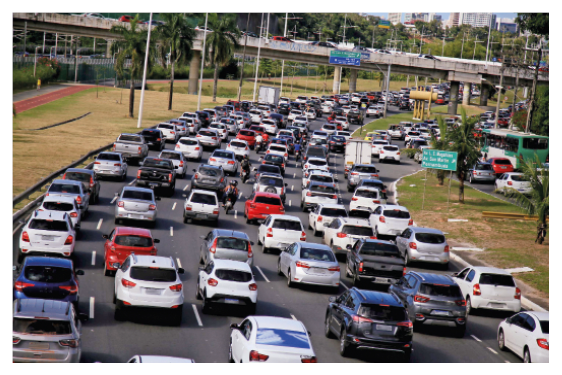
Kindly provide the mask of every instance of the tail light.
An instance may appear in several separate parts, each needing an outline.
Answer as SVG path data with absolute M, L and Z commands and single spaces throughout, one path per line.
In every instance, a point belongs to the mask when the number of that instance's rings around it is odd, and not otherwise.
M 407 272 L 406 267 L 404 267 L 403 270 L 403 276 L 405 276 Z
M 76 201 L 77 204 L 81 204 L 82 202 L 82 198 L 79 196 L 77 196 Z
M 30 239 L 28 234 L 25 230 L 22 234 L 22 241 L 26 242 L 30 242 Z
M 475 284 L 473 287 L 473 295 L 476 296 L 480 296 L 481 294 L 481 292 L 479 284 Z
M 211 137 L 212 140 L 217 140 L 217 137 Z
M 473 172 L 473 175 L 477 175 L 477 171 L 475 169 Z
M 446 245 L 444 249 L 445 254 L 446 253 L 449 253 L 450 251 L 449 245 Z
M 66 239 L 64 243 L 64 245 L 71 245 L 73 242 L 73 236 L 71 235 L 69 235 Z
M 122 207 L 123 209 L 124 205 L 124 201 L 119 201 L 117 204 L 118 207 Z
M 136 283 L 135 283 L 124 278 L 122 278 L 121 282 L 123 287 L 128 288 L 132 288 L 136 286 Z
M 215 239 L 210 249 L 209 250 L 210 252 L 214 254 L 216 253 L 217 243 L 217 239 Z
M 549 350 L 549 343 L 547 339 L 536 339 L 538 346 L 544 349 Z
M 236 163 L 233 161 L 228 161 L 229 166 L 230 165 L 234 165 Z
M 201 137 L 201 135 L 197 134 L 196 137 Z
M 220 183 L 224 182 L 224 178 L 225 177 L 221 178 Z
M 68 286 L 59 286 L 59 289 L 65 290 L 69 292 L 69 294 L 76 294 L 78 291 L 78 287 L 75 285 L 72 285 Z
M 176 149 L 179 149 L 180 147 L 179 143 L 177 144 L 176 145 Z
M 266 237 L 273 237 L 272 228 L 268 228 L 267 230 Z
M 196 152 L 197 151 L 200 150 L 200 147 L 195 147 Z
M 248 241 L 248 258 L 252 258 L 253 256 L 252 247 L 251 249 L 251 245 Z
M 513 184 L 512 181 L 508 181 L 507 185 L 508 184 L 510 186 L 514 185 Z
M 401 327 L 412 328 L 413 328 L 413 324 L 412 322 L 408 320 L 409 321 L 399 322 L 398 321 L 397 326 Z
M 306 234 L 303 230 L 301 233 L 300 241 L 306 241 Z
M 76 212 L 71 212 L 70 215 L 70 217 L 75 218 L 78 216 Z
M 157 138 L 157 141 L 161 141 L 161 138 Z
M 455 301 L 456 305 L 464 307 L 466 306 L 466 300 L 462 299 L 463 300 L 457 300 Z
M 21 339 L 17 338 L 18 337 L 13 337 L 13 344 L 15 345 L 20 343 Z
M 192 207 L 190 205 L 186 205 L 185 210 L 188 211 L 192 211 Z
M 363 266 L 364 266 L 363 262 L 360 262 L 359 265 L 358 270 L 359 272 L 363 272 Z
M 178 284 L 173 285 L 168 288 L 174 292 L 181 292 L 182 290 L 182 285 L 183 287 L 182 283 L 178 283 Z
M 521 290 L 518 288 L 516 288 L 516 292 L 514 296 L 514 298 L 520 300 L 521 298 Z
M 265 362 L 269 357 L 268 355 L 262 354 L 255 350 L 252 350 L 249 355 L 249 359 L 250 361 Z
M 301 354 L 301 363 L 317 363 L 317 358 L 314 356 L 302 356 Z
M 397 152 L 397 155 L 400 155 L 400 152 Z
M 413 225 L 413 219 L 410 219 L 408 223 L 409 226 Z
M 94 165 L 100 165 L 101 163 L 96 161 L 95 163 L 94 161 Z
M 324 219 L 323 218 L 322 216 L 318 216 L 317 221 L 320 222 Z
M 312 194 L 309 190 L 309 192 L 307 192 L 306 196 L 310 196 L 308 197 L 312 196 Z
M 425 297 L 420 295 L 415 295 L 414 300 L 416 302 L 425 303 L 429 301 L 430 299 L 429 297 Z
M 347 234 L 340 232 L 338 234 L 337 232 L 337 237 L 340 238 L 346 238 L 347 236 Z
M 307 263 L 299 261 L 296 262 L 296 267 L 304 268 L 305 269 L 309 269 L 310 267 Z
M 334 267 L 332 267 L 328 268 L 328 271 L 336 272 L 340 272 L 340 267 L 338 266 Z
M 77 348 L 79 345 L 79 340 L 77 339 L 68 339 L 64 340 L 60 340 L 59 343 L 62 346 L 64 346 L 72 348 Z
M 117 163 L 113 165 L 116 166 L 120 167 L 122 165 L 120 163 Z
M 379 175 L 377 174 L 372 174 L 371 177 L 379 177 Z
M 214 209 L 213 212 L 213 214 L 219 214 L 219 209 Z
M 139 145 L 138 150 L 138 154 L 141 154 L 142 153 L 142 149 Z
M 380 200 L 373 200 L 373 203 L 380 204 Z
M 94 185 L 93 177 L 90 177 L 90 187 L 91 189 Z
M 368 323 L 372 323 L 373 321 L 371 319 L 357 315 L 353 315 L 353 319 L 352 317 L 353 322 L 360 323 L 366 322 Z
M 352 176 L 356 176 L 359 174 L 356 172 L 351 173 Z
M 256 283 L 253 283 L 248 286 L 248 287 L 250 291 L 255 291 L 259 288 L 258 287 Z
M 285 153 L 284 156 L 286 159 L 288 157 L 288 153 Z
M 196 173 L 194 177 L 196 179 L 200 178 L 199 177 L 199 173 Z
M 170 131 L 170 134 L 175 134 L 175 132 L 174 131 Z M 139 148 L 140 150 L 140 147 Z
M 379 217 L 379 221 L 382 223 L 385 223 L 386 221 L 384 216 L 380 216 L 382 217 Z
M 116 145 L 114 142 L 112 150 L 113 151 L 117 150 L 116 149 Z
M 140 168 L 137 172 L 137 179 L 140 179 L 141 177 L 141 172 Z
M 168 181 L 170 181 L 171 183 L 172 179 L 172 175 L 171 172 L 168 176 Z
M 182 161 L 180 161 L 179 166 L 182 167 L 184 166 L 184 162 Z
M 210 286 L 214 286 L 213 287 L 218 285 L 218 281 L 212 278 L 211 277 L 208 281 L 208 285 Z
M 356 197 L 352 197 L 352 199 L 350 200 L 354 201 L 358 201 L 358 198 Z
M 19 281 L 15 283 L 14 287 L 17 291 L 21 291 L 25 288 L 27 287 L 31 287 L 35 286 L 35 284 L 23 282 L 21 281 Z
M 283 168 L 285 168 L 285 164 L 284 163 L 280 166 Z
M 381 149 L 379 153 L 381 154 L 384 154 L 384 151 L 382 150 Z
M 152 211 L 156 210 L 156 205 L 151 204 L 150 206 L 149 204 L 149 210 Z

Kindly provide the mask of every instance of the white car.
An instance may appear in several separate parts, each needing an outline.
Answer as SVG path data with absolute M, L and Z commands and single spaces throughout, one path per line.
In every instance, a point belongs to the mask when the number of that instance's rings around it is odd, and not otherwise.
M 69 214 L 61 211 L 46 211 L 36 210 L 22 229 L 22 233 L 20 237 L 19 244 L 20 252 L 18 256 L 18 262 L 22 263 L 24 256 L 30 254 L 53 255 L 60 255 L 66 257 L 70 257 L 73 253 L 76 240 L 76 231 Z
M 315 209 L 310 211 L 308 219 L 309 223 L 308 227 L 313 230 L 314 236 L 320 236 L 324 231 L 324 224 L 326 223 L 329 225 L 335 218 L 340 217 L 348 218 L 348 214 L 343 204 L 318 204 Z
M 226 150 L 231 151 L 235 154 L 236 158 L 236 159 L 240 160 L 247 156 L 249 157 L 250 153 L 249 146 L 247 142 L 247 141 L 242 140 L 238 139 L 232 139 L 228 145 L 227 144 Z
M 206 128 L 199 131 L 196 137 L 202 146 L 205 146 L 213 148 L 220 148 L 221 143 L 221 139 L 216 129 L 208 129 Z
M 315 120 L 316 118 L 316 111 L 314 109 L 310 108 L 305 111 L 305 116 L 310 120 Z
M 344 116 L 336 116 L 335 121 L 335 122 L 340 124 L 341 125 L 343 130 L 349 130 L 349 123 L 346 117 Z
M 305 163 L 304 163 L 302 168 L 304 173 L 305 172 L 314 165 L 314 169 L 321 170 L 322 170 L 329 173 L 330 172 L 328 164 L 328 161 L 325 159 L 313 157 L 309 157 Z
M 183 222 L 187 223 L 189 219 L 211 221 L 216 225 L 218 222 L 220 213 L 220 209 L 217 194 L 215 191 L 196 189 L 191 189 L 187 198 L 184 204 Z
M 347 246 L 349 245 L 353 246 L 358 239 L 376 239 L 372 228 L 368 220 L 355 218 L 338 217 L 332 220 L 331 224 L 322 224 L 324 227 L 323 243 L 329 246 L 337 254 L 347 254 L 348 252 Z
M 289 122 L 294 121 L 296 117 L 302 117 L 303 115 L 302 111 L 300 110 L 291 110 L 288 116 L 288 120 Z
M 380 150 L 378 155 L 379 159 L 380 162 L 384 162 L 391 161 L 395 162 L 400 163 L 400 149 L 398 146 L 394 145 L 384 145 Z
M 320 130 L 328 134 L 328 136 L 332 135 L 333 134 L 337 131 L 337 126 L 333 124 L 324 124 L 321 128 Z
M 185 121 L 186 127 L 189 130 L 186 132 L 186 136 L 188 132 L 189 134 L 189 135 L 194 134 L 196 134 L 199 129 L 198 125 L 196 123 L 193 118 L 184 117 L 180 117 L 179 119 Z
M 183 137 L 182 136 L 176 144 L 175 150 L 182 153 L 186 159 L 193 159 L 198 161 L 202 161 L 201 160 L 203 153 L 203 147 L 197 138 Z
M 303 189 L 309 186 L 311 182 L 317 182 L 336 187 L 335 181 L 332 173 L 327 172 L 320 170 L 310 169 L 311 167 L 309 166 L 309 173 L 305 176 L 304 174 L 303 176 L 301 185 Z
M 290 98 L 286 97 L 282 97 L 278 99 L 280 100 L 279 101 L 278 104 L 282 104 L 284 103 L 289 104 L 290 102 Z
M 263 172 L 257 178 L 256 176 L 256 181 L 253 186 L 253 192 L 266 192 L 276 194 L 280 197 L 283 203 L 285 203 L 286 197 L 286 189 L 287 185 L 283 179 L 280 175 L 271 173 Z
M 227 118 L 221 118 L 220 123 L 226 126 L 227 132 L 229 134 L 233 134 L 233 135 L 237 134 L 238 129 L 238 125 L 237 121 L 235 117 L 231 117 Z
M 229 130 L 227 126 L 225 124 L 217 122 L 214 122 L 209 125 L 208 129 L 215 130 L 219 135 L 221 139 L 221 141 L 225 141 L 228 140 Z
M 328 286 L 338 290 L 340 282 L 340 266 L 332 250 L 327 245 L 304 242 L 296 242 L 284 249 L 280 254 L 278 261 L 278 274 L 281 276 L 285 275 L 287 278 L 287 283 L 288 287 L 293 287 L 297 284 L 307 284 Z
M 254 362 L 283 363 L 318 363 L 306 328 L 302 322 L 293 319 L 269 316 L 249 316 L 238 325 L 234 324 L 230 325 L 231 331 L 229 349 L 229 362 L 243 363 Z
M 264 118 L 261 111 L 257 109 L 251 109 L 249 112 L 251 120 L 251 123 L 255 123 L 258 124 L 262 122 L 263 118 Z
M 183 268 L 177 268 L 172 257 L 145 255 L 137 255 L 133 253 L 119 267 L 115 275 L 115 284 L 114 295 L 116 320 L 125 320 L 125 309 L 137 307 L 144 307 L 168 309 L 174 314 L 172 322 L 176 325 L 181 325 L 182 309 L 184 301 L 183 286 L 179 275 L 184 273 Z
M 335 135 L 339 136 L 343 136 L 346 140 L 347 141 L 349 141 L 351 138 L 352 137 L 350 132 L 344 131 L 337 131 L 336 130 Z
M 307 117 L 302 115 L 300 116 L 296 116 L 293 121 L 293 126 L 295 126 L 295 124 L 304 124 L 308 130 L 310 124 Z
M 307 212 L 310 208 L 314 209 L 318 204 L 338 204 L 338 198 L 336 188 L 331 184 L 326 184 L 318 182 L 311 182 L 310 185 L 303 189 L 301 193 L 301 208 L 303 212 Z
M 269 106 L 261 105 L 263 106 L 259 106 L 256 108 L 262 112 L 262 117 L 265 118 L 269 117 L 269 116 L 272 112 L 271 108 Z
M 333 105 L 328 102 L 326 102 L 321 105 L 322 113 L 324 114 L 328 114 L 332 113 L 333 109 Z
M 80 229 L 81 221 L 81 210 L 77 203 L 75 197 L 65 196 L 45 196 L 38 210 L 43 211 L 53 211 L 64 212 L 68 214 L 76 230 Z
M 185 178 L 187 170 L 187 162 L 182 152 L 173 150 L 166 150 L 161 152 L 157 158 L 168 159 L 172 160 L 178 178 Z
M 431 149 L 431 146 L 421 145 L 419 148 L 420 152 L 417 152 L 414 156 L 413 160 L 419 164 L 423 163 L 422 162 L 423 152 L 424 149 Z
M 237 131 L 245 127 L 247 123 L 248 123 L 244 117 L 240 115 L 237 115 L 234 117 L 235 119 Z
M 277 249 L 282 250 L 289 245 L 298 241 L 306 241 L 306 233 L 302 224 L 298 217 L 289 215 L 275 215 L 269 215 L 265 221 L 258 227 L 258 245 L 262 245 L 262 249 L 265 254 L 270 249 Z
M 213 166 L 222 167 L 226 174 L 231 174 L 232 176 L 236 175 L 238 168 L 239 164 L 235 156 L 234 152 L 228 150 L 216 149 L 210 156 L 208 160 L 208 164 Z
M 377 118 L 381 116 L 382 114 L 380 110 L 375 106 L 372 105 L 367 108 L 366 115 L 367 118 L 372 116 Z
M 74 198 L 81 211 L 82 217 L 83 219 L 89 210 L 91 192 L 89 188 L 86 188 L 84 184 L 81 181 L 64 179 L 66 180 L 57 179 L 52 182 L 47 191 L 46 196 L 57 197 L 67 197 Z
M 165 141 L 171 141 L 172 143 L 176 143 L 179 138 L 179 133 L 177 129 L 176 125 L 171 124 L 167 123 L 160 123 L 157 127 L 157 129 L 161 130 Z
M 416 131 L 407 131 L 404 140 L 405 143 L 408 143 L 411 139 L 420 137 L 420 132 Z
M 390 145 L 390 141 L 376 139 L 372 141 L 371 150 L 371 154 L 374 156 L 378 156 L 380 151 L 382 148 L 382 147 L 386 145 Z
M 286 145 L 275 143 L 271 143 L 268 148 L 266 152 L 266 154 L 272 154 L 282 156 L 284 157 L 286 164 L 288 161 L 288 156 L 289 158 L 288 149 Z
M 375 229 L 375 234 L 378 238 L 379 235 L 396 236 L 401 234 L 409 226 L 413 226 L 413 220 L 407 208 L 402 206 L 394 205 L 386 205 L 382 204 L 376 208 L 370 218 L 371 223 Z
M 198 113 L 194 112 L 184 112 L 181 117 L 192 118 L 196 126 L 196 129 L 199 129 L 201 128 L 202 122 L 200 118 Z M 195 130 L 195 131 L 196 132 L 197 130 Z
M 279 130 L 278 134 L 277 132 L 277 137 L 286 136 L 292 137 L 294 143 L 296 140 L 295 136 L 292 130 L 287 130 L 281 129 L 283 130 Z
M 377 206 L 386 202 L 381 198 L 381 193 L 379 189 L 374 187 L 363 186 L 356 189 L 351 199 L 350 204 L 350 211 L 359 207 L 365 207 L 371 209 L 373 212 Z
M 278 131 L 278 129 L 276 121 L 269 119 L 264 119 L 260 124 L 260 126 L 264 127 L 266 131 L 266 133 L 271 134 L 276 134 Z
M 298 96 L 296 100 L 295 101 L 295 102 L 303 104 L 306 104 L 307 100 L 308 102 L 308 97 L 306 96 Z
M 322 139 L 327 140 L 327 139 L 329 135 L 327 132 L 321 130 L 317 130 L 312 133 L 311 140 L 316 139 Z
M 515 172 L 508 172 L 510 173 L 505 173 L 496 179 L 495 184 L 495 189 L 498 190 L 504 194 L 508 193 L 512 189 L 519 192 L 523 194 L 529 194 L 532 192 L 532 188 L 530 182 L 526 180 L 524 174 Z
M 258 287 L 253 275 L 251 268 L 247 263 L 232 260 L 220 259 L 215 259 L 207 264 L 205 267 L 200 267 L 197 281 L 196 294 L 196 299 L 203 299 L 203 313 L 208 313 L 210 308 L 219 304 L 226 306 L 242 306 L 246 308 L 249 316 L 255 314 L 258 295 Z
M 344 113 L 347 115 L 348 113 L 351 109 L 351 107 L 347 105 L 345 105 L 341 107 Z
M 455 275 L 455 281 L 459 286 L 466 300 L 467 308 L 467 314 L 476 309 L 487 309 L 509 311 L 516 313 L 521 312 L 521 290 L 518 288 L 515 280 L 511 274 L 505 270 L 491 267 L 481 267 L 468 267 Z
M 349 98 L 344 96 L 341 96 L 339 99 L 339 104 L 341 105 L 345 105 L 349 104 Z
M 188 130 L 187 123 L 186 119 L 182 119 L 181 118 L 177 119 L 173 119 L 168 122 L 171 124 L 177 125 L 176 126 L 178 131 L 179 137 L 184 136 L 187 134 Z
M 518 356 L 522 358 L 525 363 L 549 363 L 549 312 L 525 311 L 510 317 L 499 323 L 497 337 L 499 349 L 503 351 L 508 349 Z
M 196 363 L 193 359 L 188 358 L 174 357 L 169 356 L 151 355 L 136 355 L 127 361 L 127 363 L 159 363 L 157 364 L 166 363 Z

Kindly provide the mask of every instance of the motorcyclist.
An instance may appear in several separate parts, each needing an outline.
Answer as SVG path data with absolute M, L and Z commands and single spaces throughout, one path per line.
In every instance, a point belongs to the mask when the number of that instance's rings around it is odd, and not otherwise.
M 244 155 L 244 157 L 241 163 L 241 167 L 242 171 L 245 171 L 248 175 L 250 172 L 251 163 L 250 163 L 248 155 Z
M 236 203 L 238 196 L 237 181 L 233 180 L 229 181 L 229 185 L 225 188 L 223 198 L 223 205 L 226 204 L 227 199 L 231 198 L 232 203 L 232 207 Z
M 257 133 L 257 136 L 255 138 L 255 145 L 258 146 L 259 144 L 260 149 L 263 148 L 263 138 L 261 134 L 262 133 Z
M 300 154 L 301 147 L 300 142 L 300 140 L 296 140 L 298 141 L 294 143 L 294 149 L 297 161 L 299 160 L 301 155 Z

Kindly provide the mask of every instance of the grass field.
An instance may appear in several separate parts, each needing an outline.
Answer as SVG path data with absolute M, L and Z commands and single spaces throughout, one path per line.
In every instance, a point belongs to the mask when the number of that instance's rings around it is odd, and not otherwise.
M 470 256 L 500 268 L 530 267 L 536 271 L 514 275 L 541 292 L 539 297 L 548 298 L 549 294 L 549 239 L 547 238 L 544 245 L 536 245 L 534 241 L 536 236 L 536 223 L 529 221 L 519 221 L 482 218 L 482 211 L 513 212 L 521 213 L 519 207 L 470 188 L 465 188 L 465 204 L 458 204 L 458 182 L 452 181 L 450 201 L 447 206 L 448 179 L 443 186 L 438 186 L 436 176 L 430 173 L 427 174 L 425 202 L 423 198 L 425 172 L 421 172 L 401 180 L 398 186 L 400 204 L 407 207 L 418 225 L 436 228 L 448 233 L 447 238 L 460 244 L 486 249 L 482 252 L 476 252 Z M 469 219 L 468 223 L 464 222 L 447 222 L 449 218 Z M 422 200 L 424 207 L 422 211 Z
M 100 87 L 96 97 L 96 89 L 90 89 L 20 113 L 13 120 L 13 164 L 14 168 L 13 185 L 13 196 L 17 195 L 43 177 L 81 157 L 91 150 L 98 148 L 113 141 L 122 132 L 137 132 L 138 110 L 140 99 L 140 91 L 135 91 L 135 119 L 128 118 L 129 90 L 108 88 L 104 89 Z M 174 94 L 173 110 L 168 112 L 168 94 L 146 90 L 142 127 L 149 127 L 161 121 L 178 117 L 184 112 L 195 110 L 197 106 L 197 96 Z M 88 116 L 75 122 L 40 131 L 32 131 L 32 129 L 60 122 L 83 115 L 88 112 L 93 112 Z M 225 99 L 218 99 L 219 103 L 212 103 L 211 98 L 202 97 L 201 108 L 212 107 L 220 103 L 226 103 Z

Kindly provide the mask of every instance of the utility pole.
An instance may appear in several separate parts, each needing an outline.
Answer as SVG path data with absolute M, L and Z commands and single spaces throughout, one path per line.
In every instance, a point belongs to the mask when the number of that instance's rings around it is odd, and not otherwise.
M 26 47 L 27 31 L 27 23 L 25 20 L 24 25 L 24 45 L 23 56 L 25 59 Z
M 285 61 L 283 59 L 282 63 L 282 67 L 280 89 L 280 95 L 282 94 L 283 84 L 284 66 Z M 288 12 L 286 13 L 285 22 L 284 32 L 283 36 L 286 37 L 287 31 Z
M 243 55 L 242 67 L 240 80 L 238 92 L 238 101 L 240 101 L 241 97 L 241 92 L 243 83 L 244 69 L 245 60 L 246 52 L 246 48 L 248 37 L 248 32 L 250 17 L 251 13 L 248 13 L 248 17 L 246 27 L 246 32 L 244 44 Z
M 516 81 L 515 85 L 513 101 L 512 108 L 512 122 L 514 117 L 515 111 L 515 106 L 517 97 L 518 85 L 519 67 L 517 67 L 516 74 Z
M 150 48 L 150 43 L 152 19 L 153 13 L 150 13 L 147 40 L 145 54 L 143 75 L 141 91 L 141 95 L 139 107 L 139 115 L 138 119 L 137 128 L 140 128 L 141 126 L 143 111 L 144 98 L 146 82 L 146 78 L 148 65 L 148 57 Z M 131 75 L 131 81 L 133 78 Z
M 542 45 L 539 44 L 538 54 L 537 59 L 537 63 L 535 69 L 535 74 L 532 87 L 529 105 L 527 120 L 526 124 L 525 133 L 529 133 L 533 115 L 534 115 L 536 96 L 536 89 L 538 78 L 539 73 L 540 63 L 542 52 Z
M 202 55 L 201 59 L 200 74 L 199 84 L 198 101 L 197 111 L 201 110 L 200 109 L 203 80 L 203 75 L 205 58 L 206 52 L 205 47 L 206 49 L 206 37 L 207 31 L 208 17 L 208 13 L 206 13 L 205 23 L 204 36 L 203 43 L 203 47 L 201 55 Z
M 43 44 L 42 49 L 42 54 L 44 55 L 45 48 L 46 32 L 44 32 Z
M 488 35 L 488 43 L 486 51 L 486 62 L 485 69 L 487 69 L 488 59 L 488 54 L 490 43 L 491 29 L 492 23 L 492 19 L 490 18 L 489 32 Z M 496 120 L 496 126 L 497 124 L 497 118 Z
M 505 67 L 503 62 L 501 63 L 500 72 L 500 79 L 499 86 L 497 86 L 498 90 L 497 91 L 497 96 L 498 94 L 496 109 L 494 125 L 494 129 L 498 129 L 498 122 L 500 105 L 501 101 L 503 78 Z M 470 90 L 470 88 L 467 89 Z
M 253 96 L 253 100 L 251 101 L 255 102 L 256 93 L 259 69 L 260 58 L 261 46 L 261 35 L 263 27 L 263 23 L 264 13 L 262 13 L 261 21 L 260 34 L 260 38 L 258 38 L 259 43 L 258 46 L 257 64 L 254 85 Z
M 466 30 L 464 33 L 463 31 L 463 36 L 461 48 L 461 60 L 463 57 L 464 41 L 466 34 Z
M 55 52 L 54 56 L 56 57 L 57 56 L 58 40 L 58 33 L 56 33 L 55 36 Z
M 386 92 L 385 105 L 384 109 L 384 113 L 383 117 L 386 118 L 389 95 L 390 76 L 391 72 L 391 66 L 389 63 L 388 68 L 387 75 Z
M 442 51 L 442 55 L 440 56 L 444 57 L 444 53 L 445 39 L 445 33 L 443 33 L 443 40 Z

